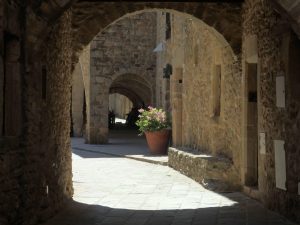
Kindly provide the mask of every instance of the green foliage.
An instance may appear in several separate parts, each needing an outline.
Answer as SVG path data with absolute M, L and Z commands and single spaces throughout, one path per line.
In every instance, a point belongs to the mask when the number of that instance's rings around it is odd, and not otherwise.
M 141 109 L 139 111 L 140 113 L 139 118 L 136 122 L 136 124 L 139 128 L 139 130 L 141 133 L 141 134 L 148 131 L 157 131 L 170 128 L 171 127 L 171 123 L 168 119 L 165 112 L 161 109 L 154 108 L 150 106 L 149 106 L 147 110 Z

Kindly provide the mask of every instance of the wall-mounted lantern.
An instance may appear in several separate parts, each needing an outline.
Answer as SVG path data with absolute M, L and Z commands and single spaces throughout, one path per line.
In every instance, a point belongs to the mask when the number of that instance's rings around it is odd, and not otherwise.
M 160 42 L 153 51 L 154 52 L 160 52 L 164 51 L 164 47 L 165 49 L 164 44 L 165 43 Z
M 168 64 L 166 64 L 166 66 L 163 70 L 163 74 L 164 72 L 163 78 L 165 78 L 169 79 L 171 74 L 172 74 L 172 65 Z

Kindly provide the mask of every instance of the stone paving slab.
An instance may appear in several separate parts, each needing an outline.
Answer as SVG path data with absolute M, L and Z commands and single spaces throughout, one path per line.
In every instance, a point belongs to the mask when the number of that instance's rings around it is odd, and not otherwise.
M 264 208 L 260 203 L 238 192 L 222 194 L 216 193 L 205 189 L 199 184 L 169 167 L 142 162 L 125 158 L 113 157 L 103 154 L 86 152 L 87 156 L 81 155 L 84 153 L 74 150 L 73 153 L 73 179 L 75 192 L 74 197 L 74 201 L 69 202 L 64 209 L 56 216 L 43 225 L 240 225 L 274 225 L 291 225 L 293 224 L 281 216 Z
M 138 131 L 130 130 L 121 130 L 119 131 L 110 131 L 109 143 L 104 145 L 99 145 L 85 144 L 85 140 L 82 138 L 72 138 L 72 148 L 79 151 L 83 151 L 94 153 L 100 153 L 109 155 L 115 157 L 124 157 L 141 161 L 162 165 L 168 165 L 168 155 L 153 155 L 149 152 L 146 140 L 144 136 L 138 136 Z

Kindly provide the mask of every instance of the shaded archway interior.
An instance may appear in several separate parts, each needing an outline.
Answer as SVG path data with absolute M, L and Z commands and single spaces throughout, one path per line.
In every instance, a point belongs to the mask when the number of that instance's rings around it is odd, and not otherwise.
M 147 105 L 151 104 L 152 93 L 151 88 L 145 79 L 138 75 L 130 74 L 126 74 L 120 76 L 113 81 L 110 87 L 109 92 L 110 93 L 118 93 L 123 95 L 129 98 L 132 102 L 134 107 L 141 107 L 143 104 Z

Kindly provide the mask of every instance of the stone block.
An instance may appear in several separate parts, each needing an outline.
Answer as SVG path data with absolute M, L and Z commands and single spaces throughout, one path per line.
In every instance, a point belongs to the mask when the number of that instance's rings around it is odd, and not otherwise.
M 221 192 L 235 191 L 240 190 L 239 172 L 235 168 L 231 160 L 227 159 L 223 157 L 215 157 L 204 153 L 194 152 L 190 149 L 186 148 L 183 150 L 177 149 L 179 148 L 170 147 L 168 151 L 169 161 L 169 166 L 179 171 L 189 177 L 202 184 L 206 188 L 214 191 Z

